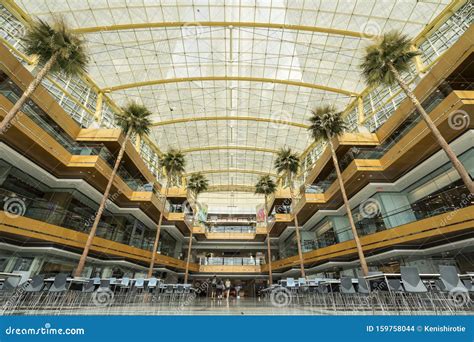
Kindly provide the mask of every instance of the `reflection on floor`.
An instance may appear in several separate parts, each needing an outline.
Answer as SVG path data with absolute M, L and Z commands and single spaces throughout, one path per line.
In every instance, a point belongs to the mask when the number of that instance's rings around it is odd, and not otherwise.
M 293 304 L 285 306 L 276 306 L 270 302 L 252 298 L 240 299 L 232 299 L 228 301 L 224 299 L 220 301 L 204 298 L 188 304 L 182 303 L 178 305 L 174 304 L 162 305 L 147 305 L 143 303 L 134 303 L 123 305 L 116 303 L 104 306 L 98 305 L 86 306 L 75 306 L 69 307 L 63 305 L 59 307 L 37 308 L 24 309 L 20 308 L 4 313 L 10 315 L 197 315 L 201 316 L 214 315 L 304 315 L 398 315 L 402 314 L 409 315 L 413 314 L 420 315 L 442 315 L 453 314 L 448 311 L 433 311 L 427 310 L 407 311 L 403 312 L 371 307 L 345 310 L 336 309 L 332 310 L 311 305 L 309 303 Z M 470 310 L 461 310 L 456 314 L 473 315 L 474 312 Z

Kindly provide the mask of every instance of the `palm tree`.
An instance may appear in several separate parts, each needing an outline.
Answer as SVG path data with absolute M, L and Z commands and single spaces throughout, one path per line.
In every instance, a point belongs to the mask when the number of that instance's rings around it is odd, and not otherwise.
M 410 61 L 421 53 L 413 49 L 410 39 L 405 35 L 396 31 L 385 33 L 377 43 L 366 48 L 366 53 L 363 63 L 361 64 L 362 72 L 369 86 L 377 86 L 381 84 L 390 85 L 397 83 L 412 102 L 419 113 L 420 114 L 438 143 L 445 152 L 466 186 L 470 193 L 474 193 L 474 183 L 469 174 L 461 163 L 452 149 L 442 135 L 414 94 L 409 88 L 407 83 L 402 79 L 401 74 L 410 70 Z
M 282 149 L 278 152 L 277 157 L 275 161 L 274 166 L 278 173 L 286 182 L 289 188 L 292 202 L 296 236 L 301 273 L 301 277 L 305 278 L 304 261 L 302 251 L 301 241 L 298 220 L 296 211 L 294 213 L 296 199 L 294 193 L 294 179 L 300 167 L 300 163 L 298 155 L 289 148 L 287 149 Z
M 311 124 L 309 130 L 316 141 L 322 139 L 327 141 L 330 149 L 335 170 L 336 170 L 337 178 L 349 221 L 356 245 L 361 267 L 365 277 L 368 275 L 368 267 L 352 215 L 340 168 L 339 165 L 337 156 L 332 142 L 332 138 L 340 135 L 346 130 L 346 126 L 342 118 L 342 114 L 330 106 L 322 106 L 324 107 L 319 107 L 312 111 L 313 115 L 310 119 Z
M 188 181 L 187 185 L 187 189 L 189 193 L 187 197 L 190 201 L 193 210 L 193 214 L 195 215 L 197 210 L 196 201 L 198 195 L 203 192 L 207 190 L 209 185 L 206 177 L 202 173 L 198 172 L 191 175 L 190 179 Z M 186 265 L 184 283 L 187 284 L 188 279 L 189 267 L 191 252 L 193 233 L 192 229 L 194 225 L 194 216 L 193 217 L 193 222 L 190 234 L 188 248 Z
M 269 175 L 266 175 L 261 177 L 255 186 L 255 194 L 260 194 L 264 195 L 265 205 L 265 225 L 267 229 L 267 249 L 269 272 L 269 277 L 270 285 L 273 284 L 272 269 L 272 263 L 270 243 L 270 239 L 268 223 L 268 196 L 276 192 L 276 186 L 275 182 L 271 179 Z
M 83 271 L 88 254 L 94 238 L 102 215 L 105 209 L 106 205 L 113 182 L 125 152 L 126 144 L 132 135 L 133 134 L 140 136 L 142 136 L 149 133 L 151 125 L 152 124 L 149 118 L 152 113 L 145 107 L 133 102 L 132 102 L 123 108 L 122 113 L 117 114 L 116 119 L 118 125 L 126 134 L 121 143 L 120 149 L 118 153 L 116 161 L 96 214 L 94 221 L 78 265 L 74 274 L 76 277 L 80 277 Z
M 38 64 L 41 68 L 33 80 L 28 86 L 20 98 L 11 109 L 0 124 L 0 132 L 3 134 L 10 126 L 10 124 L 27 100 L 37 88 L 49 72 L 61 72 L 67 76 L 74 76 L 85 72 L 88 60 L 84 42 L 81 37 L 71 31 L 67 26 L 62 19 L 55 19 L 52 25 L 44 21 L 40 20 L 33 22 L 27 31 L 24 38 L 25 50 L 28 55 L 35 55 L 38 59 Z
M 164 169 L 167 178 L 166 183 L 165 190 L 165 194 L 163 202 L 163 206 L 160 211 L 160 215 L 153 247 L 151 260 L 148 272 L 148 279 L 152 276 L 154 266 L 157 252 L 160 234 L 164 211 L 166 210 L 166 206 L 168 193 L 170 185 L 177 180 L 178 180 L 183 173 L 185 169 L 185 162 L 184 155 L 179 151 L 172 149 L 160 157 L 159 165 Z

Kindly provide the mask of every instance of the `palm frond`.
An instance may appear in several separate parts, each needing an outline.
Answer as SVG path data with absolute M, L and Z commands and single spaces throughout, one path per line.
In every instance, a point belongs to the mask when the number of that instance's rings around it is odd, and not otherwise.
M 160 166 L 164 168 L 167 176 L 170 181 L 177 178 L 183 174 L 185 170 L 185 160 L 184 155 L 182 152 L 172 149 L 166 153 L 161 156 L 159 162 Z
M 153 114 L 145 107 L 135 102 L 131 102 L 122 108 L 122 112 L 116 115 L 115 119 L 118 126 L 121 127 L 124 132 L 127 132 L 131 127 L 131 133 L 141 136 L 148 134 L 150 132 L 150 128 L 152 123 L 149 117 Z
M 202 174 L 202 173 L 198 172 L 192 174 L 187 183 L 187 189 L 192 192 L 197 196 L 199 194 L 207 190 L 209 185 L 207 178 Z
M 284 176 L 289 179 L 295 175 L 296 175 L 299 169 L 300 163 L 299 158 L 297 154 L 292 152 L 291 148 L 284 149 L 284 148 L 278 151 L 277 157 L 274 163 L 274 166 L 278 173 L 279 174 Z
M 338 111 L 332 106 L 322 106 L 318 107 L 312 111 L 312 116 L 310 119 L 310 126 L 308 129 L 311 133 L 314 139 L 317 140 L 322 139 L 327 140 L 327 133 L 330 137 L 337 136 L 343 133 L 347 128 L 346 124 L 342 118 L 342 113 Z
M 381 84 L 390 85 L 397 81 L 389 67 L 391 63 L 400 74 L 410 70 L 410 61 L 421 53 L 412 49 L 411 39 L 407 36 L 397 31 L 392 31 L 385 34 L 374 44 L 367 47 L 363 61 L 361 65 L 362 73 L 366 81 L 369 86 L 376 86 Z
M 275 192 L 277 187 L 276 184 L 269 175 L 266 175 L 261 177 L 258 181 L 255 186 L 255 194 L 262 194 L 266 196 L 267 196 L 274 193 Z
M 54 54 L 57 56 L 56 64 L 55 62 L 50 70 L 53 72 L 62 72 L 68 76 L 72 76 L 87 72 L 86 71 L 89 59 L 84 42 L 81 36 L 71 31 L 62 18 L 54 18 L 52 24 L 40 19 L 34 21 L 27 31 L 23 40 L 25 44 L 25 50 L 28 55 L 36 55 L 38 58 L 38 63 L 42 65 L 48 62 Z

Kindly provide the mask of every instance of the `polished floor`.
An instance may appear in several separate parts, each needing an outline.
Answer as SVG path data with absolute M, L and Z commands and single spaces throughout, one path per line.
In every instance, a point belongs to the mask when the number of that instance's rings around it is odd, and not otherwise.
M 453 313 L 449 311 L 417 310 L 410 310 L 398 311 L 375 306 L 351 308 L 345 306 L 329 309 L 316 306 L 309 303 L 296 303 L 283 306 L 276 306 L 270 302 L 253 298 L 222 300 L 201 299 L 191 303 L 171 303 L 159 305 L 152 305 L 141 303 L 129 303 L 125 305 L 116 302 L 105 305 L 75 306 L 62 305 L 45 308 L 32 307 L 28 308 L 18 307 L 3 313 L 7 315 L 128 315 L 195 315 L 199 316 L 218 315 L 222 316 L 231 315 L 241 316 L 250 315 L 265 315 L 269 316 L 276 315 L 414 315 L 448 315 Z M 456 310 L 456 314 L 467 315 L 474 315 L 472 308 L 468 308 L 461 310 Z

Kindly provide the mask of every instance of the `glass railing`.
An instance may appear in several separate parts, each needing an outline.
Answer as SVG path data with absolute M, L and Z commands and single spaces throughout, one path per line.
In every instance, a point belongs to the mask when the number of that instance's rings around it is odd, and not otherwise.
M 213 233 L 255 233 L 256 229 L 255 226 L 206 226 L 206 232 Z
M 103 144 L 79 143 L 69 137 L 67 133 L 39 107 L 32 101 L 32 100 L 28 100 L 26 104 L 23 106 L 22 111 L 24 113 L 73 155 L 98 155 L 113 169 L 115 162 L 115 158 L 109 150 Z M 133 176 L 122 166 L 120 166 L 118 172 L 119 175 L 130 188 L 135 191 L 150 191 L 150 186 L 139 178 Z M 0 93 L 8 99 L 11 103 L 16 103 L 21 95 L 21 90 L 10 80 L 5 75 L 0 83 Z
M 351 163 L 354 159 L 380 159 L 416 125 L 421 121 L 421 117 L 416 110 L 404 120 L 404 121 L 382 144 L 374 148 L 360 147 L 354 147 L 350 149 L 338 160 L 341 172 L 345 170 Z M 428 114 L 454 90 L 448 85 L 444 84 L 443 86 L 437 89 L 432 93 L 428 97 L 422 104 Z M 333 167 L 332 171 L 322 179 L 317 179 L 315 183 L 305 188 L 305 193 L 323 193 L 333 184 L 336 179 L 336 173 Z
M 74 210 L 66 209 L 53 202 L 38 198 L 30 198 L 4 189 L 0 189 L 0 208 L 8 212 L 12 215 L 17 215 L 80 232 L 88 233 L 93 223 L 96 212 L 90 208 L 75 208 Z M 104 238 L 113 241 L 137 247 L 142 249 L 151 250 L 153 245 L 153 231 L 149 231 L 143 238 L 138 236 L 130 237 L 131 228 L 136 220 L 134 217 L 127 217 L 123 226 L 123 220 L 115 220 L 109 216 L 104 216 L 103 219 L 108 219 L 113 222 L 100 221 L 96 236 Z M 137 222 L 138 226 L 141 223 Z M 123 216 L 118 217 L 123 218 Z
M 416 202 L 410 205 L 404 206 L 385 213 L 380 213 L 373 217 L 365 217 L 359 214 L 357 208 L 353 215 L 359 236 L 364 236 L 393 228 L 445 213 L 452 212 L 459 209 L 473 205 L 473 197 L 469 195 L 468 191 L 464 185 L 460 185 L 431 195 Z M 332 228 L 313 241 L 313 249 L 325 247 L 345 241 L 352 237 L 352 232 L 350 226 L 336 227 L 331 223 Z
M 204 258 L 199 258 L 199 265 L 222 265 L 233 266 L 254 265 L 260 265 L 265 264 L 264 258 L 258 257 L 259 258 L 247 257 L 208 257 Z

